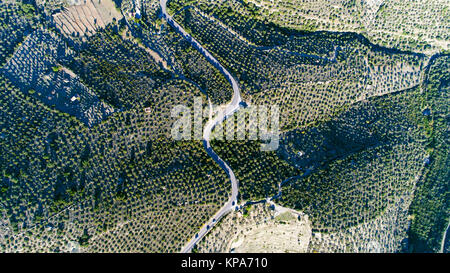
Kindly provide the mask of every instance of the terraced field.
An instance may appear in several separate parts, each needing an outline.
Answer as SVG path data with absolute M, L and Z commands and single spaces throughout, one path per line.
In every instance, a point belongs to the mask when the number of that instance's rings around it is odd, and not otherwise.
M 365 252 L 448 252 L 449 201 L 448 197 L 449 59 L 449 1 L 355 1 L 181 0 L 65 0 L 9 1 L 0 3 L 0 207 L 0 252 Z M 178 119 L 173 108 L 181 105 L 190 109 L 200 97 L 203 116 L 201 134 L 190 131 L 191 140 L 175 140 L 172 128 Z M 279 128 L 272 123 L 278 116 L 234 119 L 254 106 L 279 107 Z M 257 140 L 251 138 L 253 132 L 244 132 L 244 138 L 220 138 L 223 129 L 258 122 Z M 280 129 L 277 150 L 263 151 L 263 125 L 270 122 L 270 130 Z M 214 114 L 215 105 L 227 110 L 225 118 Z

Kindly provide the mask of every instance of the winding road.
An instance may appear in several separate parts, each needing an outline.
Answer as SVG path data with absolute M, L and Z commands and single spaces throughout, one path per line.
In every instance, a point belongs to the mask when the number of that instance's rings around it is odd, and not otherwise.
M 443 248 L 445 248 L 445 244 L 448 231 L 450 227 L 450 222 L 448 222 L 448 224 L 443 236 L 442 240 L 441 241 L 441 245 L 439 253 L 444 253 L 445 249 Z
M 196 235 L 182 248 L 181 252 L 184 253 L 191 252 L 192 248 L 209 232 L 218 221 L 222 217 L 237 207 L 238 186 L 238 182 L 233 172 L 226 162 L 224 161 L 215 153 L 210 144 L 210 136 L 214 127 L 230 116 L 240 108 L 242 101 L 239 87 L 236 80 L 233 77 L 219 62 L 175 21 L 173 19 L 167 12 L 166 7 L 168 0 L 160 0 L 160 4 L 163 17 L 171 27 L 172 27 L 178 32 L 211 63 L 225 76 L 232 86 L 233 90 L 232 100 L 225 107 L 223 114 L 212 118 L 212 107 L 210 103 L 210 118 L 203 130 L 203 143 L 207 153 L 226 172 L 230 179 L 232 187 L 232 193 L 229 199 L 213 217 L 206 223 L 202 227 Z

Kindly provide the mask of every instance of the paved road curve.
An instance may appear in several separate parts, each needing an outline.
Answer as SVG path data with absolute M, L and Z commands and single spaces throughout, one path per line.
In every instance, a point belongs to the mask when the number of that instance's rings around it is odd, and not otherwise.
M 211 132 L 215 126 L 223 121 L 227 117 L 233 114 L 240 106 L 242 101 L 239 87 L 236 81 L 228 71 L 204 48 L 192 37 L 167 13 L 166 6 L 168 0 L 160 0 L 160 2 L 163 18 L 193 46 L 213 64 L 225 76 L 232 86 L 233 90 L 233 96 L 231 101 L 226 106 L 222 116 L 217 116 L 207 122 L 203 130 L 203 142 L 207 152 L 225 171 L 229 177 L 232 185 L 232 193 L 230 198 L 226 204 L 206 223 L 202 227 L 198 233 L 185 245 L 181 251 L 182 253 L 190 252 L 197 242 L 198 242 L 208 233 L 221 217 L 234 209 L 237 205 L 238 183 L 233 172 L 229 166 L 215 153 L 210 145 L 210 138 Z

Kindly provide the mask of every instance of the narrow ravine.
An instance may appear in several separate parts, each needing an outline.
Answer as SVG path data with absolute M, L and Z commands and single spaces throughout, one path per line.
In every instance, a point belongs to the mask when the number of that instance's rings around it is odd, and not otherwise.
M 210 144 L 210 135 L 215 126 L 219 124 L 234 113 L 241 107 L 242 101 L 239 87 L 236 80 L 233 77 L 218 61 L 190 35 L 167 13 L 166 6 L 168 0 L 160 0 L 160 4 L 163 17 L 169 25 L 175 29 L 179 33 L 211 63 L 225 76 L 232 86 L 233 90 L 233 95 L 232 99 L 225 107 L 223 115 L 219 115 L 213 118 L 210 118 L 203 130 L 203 142 L 205 149 L 208 154 L 227 174 L 230 179 L 232 190 L 230 198 L 212 218 L 205 223 L 195 236 L 188 241 L 181 251 L 182 253 L 191 252 L 192 248 L 209 232 L 218 221 L 222 217 L 237 207 L 238 186 L 238 182 L 232 170 L 224 160 L 223 160 L 215 153 Z M 210 104 L 210 113 L 212 116 L 212 107 Z

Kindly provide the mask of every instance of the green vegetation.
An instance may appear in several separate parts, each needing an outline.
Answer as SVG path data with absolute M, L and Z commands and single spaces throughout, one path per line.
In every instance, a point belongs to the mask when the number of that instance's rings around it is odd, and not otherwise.
M 274 47 L 257 47 L 239 38 L 215 21 L 210 20 L 192 8 L 187 8 L 175 16 L 176 21 L 183 23 L 194 32 L 194 37 L 212 53 L 238 80 L 244 97 L 249 103 L 257 105 L 280 105 L 281 127 L 285 130 L 305 127 L 335 114 L 346 105 L 376 95 L 382 95 L 413 87 L 419 84 L 421 70 L 426 59 L 423 55 L 411 54 L 376 47 L 360 36 L 354 34 L 314 33 L 305 36 L 298 32 L 277 33 L 282 45 Z
M 11 222 L 11 229 L 0 241 L 1 251 L 24 251 L 53 252 L 68 251 L 69 242 L 78 242 L 85 251 L 114 252 L 144 251 L 149 252 L 176 252 L 228 198 L 230 187 L 226 175 L 207 155 L 201 142 L 175 142 L 170 136 L 170 129 L 175 119 L 170 116 L 171 109 L 178 104 L 192 105 L 193 98 L 202 94 L 194 85 L 163 69 L 142 48 L 118 35 L 113 25 L 89 38 L 80 49 L 69 48 L 58 34 L 44 30 L 34 32 L 14 54 L 14 61 L 2 69 L 1 84 L 0 146 L 1 202 L 0 209 L 5 221 Z M 82 111 L 64 113 L 59 106 L 46 100 L 53 90 L 78 93 L 77 101 L 87 102 L 81 91 L 91 96 L 98 95 L 102 104 L 103 98 L 121 109 L 88 127 L 75 118 Z M 150 107 L 150 113 L 144 111 L 144 107 Z M 64 104 L 74 95 L 69 95 Z
M 282 0 L 277 1 L 261 0 L 249 0 L 241 1 L 237 0 L 221 1 L 198 0 L 194 1 L 180 0 L 171 0 L 169 4 L 169 8 L 173 14 L 188 6 L 192 6 L 219 20 L 257 45 L 266 45 L 279 38 L 280 29 L 285 32 L 298 30 L 307 32 L 320 31 L 343 32 L 352 32 L 364 34 L 372 43 L 382 46 L 404 50 L 433 54 L 448 49 L 449 35 L 442 26 L 442 22 L 448 21 L 449 15 L 449 5 L 438 0 L 428 1 L 411 1 L 407 3 L 399 0 L 373 1 L 356 1 L 352 0 L 328 1 Z
M 2 89 L 10 95 L 2 97 L 1 171 L 4 175 L 1 187 L 8 189 L 1 194 L 5 205 L 2 210 L 15 225 L 17 234 L 11 234 L 1 242 L 2 249 L 12 252 L 13 245 L 23 250 L 30 248 L 36 251 L 54 251 L 55 246 L 62 250 L 68 241 L 78 241 L 86 228 L 91 239 L 82 241 L 90 251 L 177 251 L 185 240 L 191 237 L 199 226 L 211 216 L 228 197 L 229 185 L 225 173 L 208 158 L 200 142 L 175 142 L 167 136 L 173 119 L 155 119 L 162 116 L 169 117 L 171 106 L 182 102 L 177 100 L 172 103 L 163 97 L 164 104 L 157 101 L 161 108 L 155 107 L 154 115 L 135 110 L 115 114 L 106 121 L 91 129 L 85 127 L 69 116 L 47 108 L 36 100 L 28 98 L 3 79 Z M 186 99 L 194 97 L 194 88 L 179 80 L 166 88 L 163 93 L 176 92 L 181 95 L 182 91 L 190 88 L 191 92 Z M 135 230 L 137 226 L 146 232 L 133 235 L 148 238 L 145 244 L 137 245 L 131 242 L 139 242 L 132 236 L 122 237 L 125 229 Z M 35 235 L 46 234 L 43 238 L 22 242 L 20 233 L 27 229 Z M 120 234 L 111 238 L 112 230 L 121 230 Z M 70 218 L 71 227 L 66 226 Z M 12 244 L 13 240 L 19 240 L 17 244 Z M 198 219 L 193 224 L 192 218 Z
M 96 92 L 98 96 L 117 108 L 124 108 L 128 109 L 133 106 L 142 106 L 146 103 L 151 106 L 152 104 L 153 91 L 157 92 L 164 82 L 171 78 L 171 74 L 164 70 L 157 65 L 150 55 L 146 53 L 144 49 L 138 47 L 130 41 L 122 39 L 113 29 L 112 26 L 103 31 L 96 33 L 93 37 L 89 38 L 84 49 L 79 53 L 69 65 L 81 78 L 90 88 Z
M 285 212 L 281 214 L 280 214 L 275 217 L 275 220 L 281 222 L 281 223 L 285 223 L 296 219 L 294 215 L 290 212 Z

